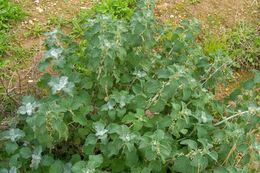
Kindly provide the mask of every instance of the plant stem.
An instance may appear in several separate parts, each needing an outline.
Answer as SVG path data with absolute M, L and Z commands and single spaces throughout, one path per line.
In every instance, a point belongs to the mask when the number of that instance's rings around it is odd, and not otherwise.
M 240 112 L 233 115 L 215 124 L 214 126 L 217 126 L 222 124 L 227 121 L 236 117 L 244 114 L 250 112 L 250 110 L 242 112 Z M 258 108 L 257 107 L 256 112 L 259 111 L 260 111 L 260 108 Z

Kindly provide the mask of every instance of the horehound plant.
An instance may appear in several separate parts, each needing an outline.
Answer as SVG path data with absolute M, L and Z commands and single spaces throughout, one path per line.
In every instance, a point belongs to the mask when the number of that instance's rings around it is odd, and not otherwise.
M 260 76 L 259 72 L 255 70 L 255 77 L 245 82 L 227 98 L 221 101 L 216 100 L 214 96 L 214 87 L 219 81 L 223 81 L 230 71 L 227 65 L 221 64 L 223 56 L 215 56 L 213 64 L 209 57 L 205 56 L 201 47 L 195 40 L 201 28 L 196 20 L 182 22 L 178 27 L 174 28 L 156 22 L 153 12 L 154 2 L 149 0 L 139 1 L 137 9 L 130 21 L 118 20 L 106 15 L 98 15 L 86 21 L 84 38 L 77 44 L 58 30 L 48 33 L 48 38 L 46 42 L 46 53 L 38 68 L 43 71 L 49 66 L 56 71 L 55 75 L 46 73 L 39 82 L 38 86 L 44 91 L 45 95 L 37 98 L 30 96 L 25 97 L 18 111 L 19 122 L 10 125 L 10 129 L 2 132 L 0 138 L 1 151 L 0 158 L 1 172 L 31 172 L 72 173 L 131 172 L 135 173 L 164 172 L 240 172 L 257 171 L 253 164 L 259 157 L 259 144 L 255 135 L 259 132 L 259 98 L 254 90 L 259 84 Z

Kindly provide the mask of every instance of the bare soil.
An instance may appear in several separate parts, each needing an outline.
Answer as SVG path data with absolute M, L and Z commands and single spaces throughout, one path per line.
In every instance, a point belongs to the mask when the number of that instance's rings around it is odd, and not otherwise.
M 26 32 L 33 32 L 32 29 L 35 25 L 39 25 L 48 30 L 53 30 L 48 25 L 52 17 L 62 18 L 63 20 L 68 21 L 75 17 L 76 13 L 77 15 L 81 9 L 85 9 L 91 7 L 91 0 L 15 0 L 15 2 L 21 5 L 28 15 L 28 17 L 22 22 L 18 23 L 13 32 L 18 34 L 18 38 L 20 42 L 25 49 L 28 49 L 34 46 L 36 46 L 40 48 L 44 40 L 43 36 L 38 37 L 30 36 L 26 36 Z
M 218 25 L 216 26 L 222 25 L 222 27 L 231 27 L 238 22 L 246 20 L 246 21 L 255 23 L 259 22 L 260 16 L 260 6 L 259 1 L 255 0 L 159 0 L 157 7 L 157 13 L 160 19 L 166 21 L 172 22 L 174 24 L 179 23 L 182 19 L 194 17 L 200 20 L 204 27 L 208 26 L 212 27 L 212 25 Z

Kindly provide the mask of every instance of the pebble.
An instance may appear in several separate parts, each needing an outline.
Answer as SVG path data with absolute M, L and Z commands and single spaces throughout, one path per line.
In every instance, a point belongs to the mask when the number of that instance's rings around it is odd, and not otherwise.
M 80 7 L 80 9 L 85 10 L 89 8 L 86 7 Z
M 44 10 L 42 8 L 38 7 L 36 7 L 36 10 L 40 13 L 42 13 Z
M 31 20 L 27 21 L 29 22 L 29 24 L 33 25 L 35 23 Z
M 35 0 L 34 3 L 37 5 L 40 3 L 39 0 Z

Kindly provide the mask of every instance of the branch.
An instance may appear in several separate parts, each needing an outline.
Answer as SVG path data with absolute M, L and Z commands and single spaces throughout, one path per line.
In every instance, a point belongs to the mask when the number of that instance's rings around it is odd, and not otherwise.
M 246 113 L 252 112 L 250 111 L 252 110 L 247 110 L 249 111 L 240 112 L 233 115 L 227 118 L 226 118 L 219 122 L 213 125 L 216 126 L 220 125 L 229 120 L 242 115 Z M 260 108 L 258 108 L 257 107 L 256 112 L 260 111 Z

